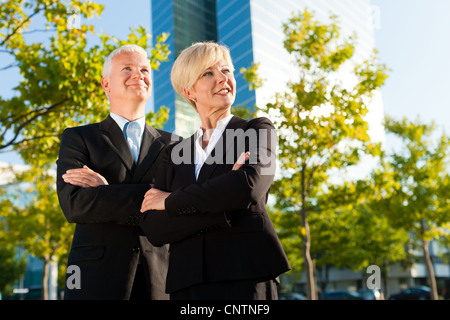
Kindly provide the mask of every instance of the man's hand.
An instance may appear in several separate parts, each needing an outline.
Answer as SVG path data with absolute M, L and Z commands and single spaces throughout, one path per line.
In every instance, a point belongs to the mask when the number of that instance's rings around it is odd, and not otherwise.
M 102 176 L 89 168 L 84 164 L 83 168 L 66 170 L 67 171 L 62 177 L 66 183 L 85 188 L 90 187 L 97 187 L 101 185 L 109 185 L 106 179 Z
M 165 192 L 155 188 L 152 188 L 146 192 L 142 205 L 140 210 L 142 213 L 149 210 L 165 210 L 165 199 L 172 193 L 168 192 Z

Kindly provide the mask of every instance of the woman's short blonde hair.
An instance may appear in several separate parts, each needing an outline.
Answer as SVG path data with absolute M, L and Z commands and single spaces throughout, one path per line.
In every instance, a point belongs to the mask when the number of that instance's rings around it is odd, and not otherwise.
M 207 41 L 209 42 L 197 42 L 186 48 L 181 52 L 174 62 L 171 72 L 171 78 L 172 84 L 176 92 L 179 94 L 196 109 L 196 103 L 187 97 L 184 91 L 185 88 L 190 91 L 193 87 L 204 71 L 217 63 L 222 59 L 226 61 L 232 72 L 234 71 L 234 68 L 228 47 L 217 43 Z

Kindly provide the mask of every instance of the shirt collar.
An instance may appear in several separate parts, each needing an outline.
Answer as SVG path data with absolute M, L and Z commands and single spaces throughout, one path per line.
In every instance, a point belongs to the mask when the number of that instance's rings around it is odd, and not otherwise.
M 118 125 L 120 127 L 121 131 L 123 131 L 125 124 L 130 121 L 119 115 L 114 113 L 110 113 L 110 115 L 115 121 Z M 141 136 L 143 132 L 145 127 L 145 116 L 133 121 L 136 122 L 139 124 L 141 131 L 140 129 Z
M 214 131 L 218 130 L 221 132 L 223 132 L 231 119 L 233 116 L 231 113 L 230 115 L 222 119 L 217 122 L 216 128 L 214 128 Z M 203 136 L 203 130 L 201 127 L 196 131 L 197 140 Z

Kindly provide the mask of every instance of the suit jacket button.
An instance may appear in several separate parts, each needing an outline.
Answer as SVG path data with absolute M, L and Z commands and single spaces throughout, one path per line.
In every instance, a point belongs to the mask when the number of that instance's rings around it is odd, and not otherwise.
M 140 250 L 140 248 L 139 247 L 135 247 L 131 250 L 134 252 L 139 252 Z

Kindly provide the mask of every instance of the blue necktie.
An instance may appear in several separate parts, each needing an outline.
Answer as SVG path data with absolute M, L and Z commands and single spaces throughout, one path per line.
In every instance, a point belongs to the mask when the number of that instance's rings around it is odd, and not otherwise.
M 124 127 L 124 133 L 132 154 L 134 159 L 135 164 L 136 163 L 138 159 L 139 153 L 139 145 L 140 127 L 138 123 L 136 122 L 127 122 Z

